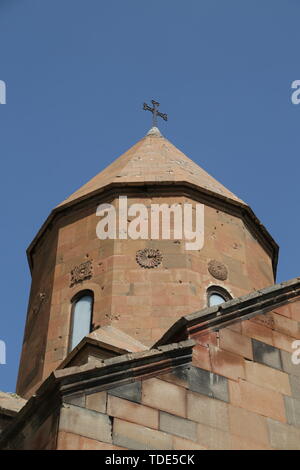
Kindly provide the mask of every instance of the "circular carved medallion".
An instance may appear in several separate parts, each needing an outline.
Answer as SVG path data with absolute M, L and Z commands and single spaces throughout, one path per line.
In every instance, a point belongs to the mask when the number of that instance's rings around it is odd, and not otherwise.
M 211 260 L 208 264 L 208 270 L 210 274 L 214 277 L 219 280 L 226 280 L 228 276 L 228 271 L 226 266 L 222 263 L 215 260 Z
M 145 249 L 137 251 L 136 256 L 136 260 L 139 265 L 144 268 L 154 268 L 160 265 L 162 261 L 162 255 L 158 249 L 146 248 Z

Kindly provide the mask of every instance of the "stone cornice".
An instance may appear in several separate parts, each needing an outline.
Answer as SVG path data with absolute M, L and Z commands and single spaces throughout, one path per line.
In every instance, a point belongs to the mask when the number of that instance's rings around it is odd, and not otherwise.
M 218 306 L 210 307 L 203 310 L 180 318 L 163 336 L 152 348 L 158 347 L 171 341 L 180 341 L 184 339 L 190 338 L 197 333 L 218 330 L 238 321 L 246 320 L 257 315 L 263 314 L 275 309 L 300 296 L 300 276 L 289 281 L 279 283 L 263 289 L 258 290 L 245 296 L 228 301 Z
M 33 415 L 41 422 L 59 408 L 65 396 L 74 396 L 88 391 L 90 393 L 108 389 L 130 383 L 136 380 L 148 378 L 167 372 L 176 367 L 190 363 L 192 359 L 192 349 L 195 343 L 192 339 L 182 342 L 171 344 L 154 349 L 140 352 L 127 354 L 104 360 L 98 365 L 87 365 L 68 368 L 54 371 L 39 388 L 34 396 L 30 398 L 26 404 L 11 423 L 4 430 L 0 437 L 0 449 L 3 449 L 16 438 Z

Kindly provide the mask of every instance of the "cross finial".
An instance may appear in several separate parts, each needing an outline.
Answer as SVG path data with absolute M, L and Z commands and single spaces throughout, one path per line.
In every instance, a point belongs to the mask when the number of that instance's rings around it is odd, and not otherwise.
M 143 109 L 152 112 L 152 127 L 157 127 L 157 118 L 158 116 L 162 118 L 166 121 L 168 120 L 168 118 L 167 114 L 160 113 L 158 110 L 160 103 L 154 100 L 151 100 L 153 107 L 150 106 L 145 103 L 143 105 Z

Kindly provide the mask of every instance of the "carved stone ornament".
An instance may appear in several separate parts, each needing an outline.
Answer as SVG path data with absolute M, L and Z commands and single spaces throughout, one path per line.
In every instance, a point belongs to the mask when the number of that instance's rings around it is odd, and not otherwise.
M 215 278 L 219 280 L 226 280 L 228 276 L 228 271 L 226 266 L 222 263 L 215 260 L 211 260 L 208 264 L 208 270 L 211 275 Z
M 160 265 L 162 261 L 162 255 L 158 249 L 146 248 L 145 249 L 137 251 L 136 256 L 136 260 L 139 265 L 144 268 L 154 268 Z
M 71 282 L 70 286 L 72 287 L 74 285 L 83 281 L 91 278 L 93 273 L 92 270 L 92 260 L 88 260 L 75 267 L 71 272 Z
M 260 324 L 269 328 L 274 329 L 275 323 L 274 319 L 271 314 L 263 314 L 252 319 L 253 322 L 256 323 Z

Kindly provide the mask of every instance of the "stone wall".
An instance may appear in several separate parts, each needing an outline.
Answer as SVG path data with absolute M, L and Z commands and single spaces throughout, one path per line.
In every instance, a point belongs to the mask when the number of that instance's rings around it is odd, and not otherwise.
M 0 390 L 0 435 L 8 425 L 12 422 L 14 418 L 26 403 L 26 400 L 25 400 L 13 393 L 1 392 Z
M 209 286 L 216 285 L 226 288 L 234 298 L 272 284 L 274 280 L 273 275 L 272 260 L 240 218 L 207 205 L 204 213 L 205 231 L 204 247 L 199 251 L 186 251 L 182 240 L 98 240 L 95 229 L 100 218 L 96 216 L 97 203 L 89 200 L 83 207 L 64 214 L 58 218 L 43 236 L 32 255 L 33 263 L 32 285 L 17 391 L 22 396 L 30 397 L 40 384 L 67 356 L 69 348 L 72 298 L 82 290 L 88 289 L 94 292 L 94 310 L 93 323 L 94 327 L 111 324 L 147 345 L 152 345 L 180 317 L 205 307 L 207 303 L 206 291 Z M 136 253 L 145 248 L 158 249 L 162 256 L 162 263 L 154 269 L 147 269 L 137 264 Z M 128 204 L 140 202 L 149 207 L 151 203 L 183 204 L 196 202 L 186 197 L 141 197 L 128 198 Z M 208 265 L 212 260 L 223 264 L 227 271 L 227 279 L 220 280 L 217 274 L 208 271 Z M 74 281 L 70 272 L 79 267 L 90 262 L 85 276 Z M 117 205 L 117 200 L 113 199 L 109 201 Z
M 58 448 L 103 449 L 294 449 L 300 449 L 300 365 L 295 365 L 291 362 L 292 342 L 300 337 L 300 302 L 296 300 L 271 312 L 236 324 L 209 335 L 195 337 L 197 344 L 194 349 L 193 365 L 178 368 L 171 373 L 140 381 L 118 388 L 78 397 L 64 404 L 60 421 L 58 443 Z

